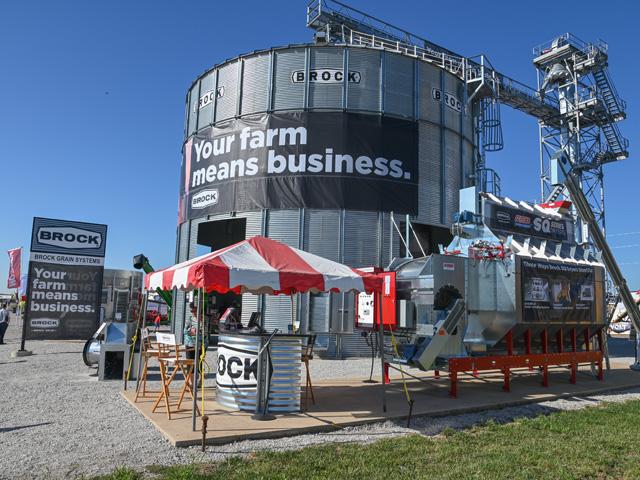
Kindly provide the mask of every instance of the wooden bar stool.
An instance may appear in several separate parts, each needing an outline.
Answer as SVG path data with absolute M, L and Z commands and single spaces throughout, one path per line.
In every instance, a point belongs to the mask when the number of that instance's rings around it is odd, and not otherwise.
M 308 402 L 310 396 L 313 404 L 315 404 L 315 397 L 313 392 L 313 388 L 311 380 L 309 365 L 309 361 L 313 359 L 313 351 L 316 339 L 316 335 L 309 335 L 307 343 L 304 347 L 301 359 L 305 366 L 306 373 L 306 377 L 304 399 L 304 410 L 308 409 Z
M 161 393 L 158 391 L 147 391 L 147 381 L 149 362 L 150 359 L 159 359 L 160 351 L 157 342 L 152 341 L 148 327 L 141 328 L 141 360 L 143 363 L 140 380 L 137 385 L 135 400 L 136 403 L 140 397 L 146 397 L 147 393 L 154 394 Z
M 162 389 L 152 408 L 152 412 L 156 411 L 162 401 L 164 401 L 168 418 L 171 419 L 171 413 L 176 413 L 179 409 L 186 393 L 193 399 L 194 395 L 193 383 L 192 379 L 195 366 L 195 360 L 187 359 L 182 356 L 181 346 L 177 344 L 174 334 L 161 333 L 157 333 L 156 336 L 158 344 L 159 354 L 158 359 L 160 366 Z M 176 410 L 172 411 L 170 401 L 170 385 L 179 371 L 184 377 L 184 384 L 181 390 Z M 196 404 L 197 415 L 201 415 L 199 409 Z

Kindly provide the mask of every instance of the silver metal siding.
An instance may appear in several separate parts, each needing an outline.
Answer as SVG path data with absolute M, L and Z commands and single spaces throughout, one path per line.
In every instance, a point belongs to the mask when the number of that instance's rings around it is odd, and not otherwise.
M 436 124 L 440 123 L 440 117 L 441 103 L 433 98 L 433 89 L 440 89 L 440 70 L 433 66 L 419 61 L 420 75 L 420 118 Z
M 196 82 L 190 91 L 189 108 L 188 135 L 190 135 L 196 131 L 197 123 L 197 109 L 199 97 L 199 82 Z
M 309 82 L 309 108 L 313 109 L 315 108 L 342 109 L 343 87 L 344 83 L 331 83 Z M 344 49 L 328 48 L 312 48 L 310 51 L 310 69 L 326 69 L 326 68 L 343 70 L 344 53 Z
M 444 126 L 447 128 L 456 132 L 460 132 L 460 118 L 461 112 L 457 112 L 454 108 L 444 105 Z M 444 77 L 445 92 L 456 97 L 460 101 L 462 101 L 461 94 L 462 92 L 458 89 L 462 82 L 452 75 L 445 72 Z
M 348 333 L 340 334 L 341 354 L 341 358 L 345 358 L 359 356 L 371 356 L 371 347 L 368 346 L 365 338 L 361 336 L 360 332 L 356 331 L 355 333 Z M 374 379 L 380 377 L 380 368 L 379 359 L 374 364 Z
M 269 81 L 269 70 L 270 54 L 262 54 L 255 56 L 244 59 L 241 107 L 241 115 L 267 111 L 268 107 Z
M 268 212 L 267 225 L 267 235 L 271 238 L 296 248 L 299 246 L 300 215 L 298 210 L 272 210 Z M 277 328 L 286 333 L 292 322 L 291 310 L 292 302 L 292 297 L 281 295 L 282 296 L 265 295 L 264 300 L 265 309 L 263 313 L 263 321 L 267 332 Z
M 415 77 L 414 70 L 414 60 L 395 54 L 385 53 L 385 62 L 384 73 L 385 77 L 384 90 L 385 97 L 384 108 L 384 112 L 400 116 L 412 118 L 414 114 L 414 81 Z
M 260 211 L 239 213 L 238 216 L 246 219 L 246 229 L 245 238 L 250 238 L 257 235 L 263 235 L 263 218 L 264 212 Z M 242 295 L 242 312 L 241 319 L 245 326 L 248 322 L 252 313 L 260 310 L 261 296 L 247 293 Z
M 237 105 L 238 61 L 234 61 L 219 68 L 218 77 L 218 88 L 224 88 L 224 95 L 216 100 L 216 109 L 215 118 L 216 122 L 235 117 Z
M 460 182 L 461 173 L 460 152 L 460 145 L 459 136 L 455 133 L 448 130 L 444 130 L 445 136 L 446 167 L 445 176 L 445 221 L 447 225 L 452 224 L 453 216 L 458 210 Z
M 348 58 L 348 70 L 360 73 L 360 83 L 348 83 L 348 91 L 347 100 L 348 108 L 352 110 L 363 111 L 379 111 L 380 103 L 380 52 L 366 49 L 356 48 L 350 48 Z
M 201 80 L 200 93 L 200 98 L 209 92 L 213 92 L 214 100 L 208 103 L 205 107 L 199 108 L 199 99 L 195 109 L 198 109 L 197 118 L 198 129 L 206 127 L 213 122 L 213 117 L 215 101 L 215 70 L 210 73 Z
M 440 127 L 434 124 L 425 122 L 419 122 L 419 169 L 420 185 L 418 197 L 419 211 L 417 218 L 419 222 L 423 223 L 439 225 L 440 223 L 441 200 L 440 135 Z
M 273 110 L 302 109 L 304 105 L 305 83 L 293 83 L 291 76 L 294 71 L 301 70 L 305 70 L 305 50 L 302 48 L 287 50 L 275 51 L 274 65 L 275 73 L 273 89 Z
M 474 149 L 472 143 L 464 139 L 462 142 L 463 152 L 462 150 L 463 162 L 463 177 L 464 183 L 462 187 L 464 188 L 472 185 L 474 180 L 470 177 L 474 174 L 473 161 L 473 153 Z
M 378 251 L 379 240 L 378 217 L 378 212 L 346 211 L 344 225 L 344 263 L 353 267 L 360 267 L 377 266 L 379 258 Z
M 340 228 L 340 212 L 335 210 L 306 210 L 304 232 L 305 236 L 303 246 L 304 250 L 335 261 L 339 261 L 340 253 L 340 240 L 339 236 Z
M 340 212 L 335 210 L 305 210 L 303 250 L 307 251 L 331 260 L 340 261 Z M 323 293 L 310 295 L 310 304 L 309 309 L 310 313 L 309 328 L 313 331 L 321 331 L 330 327 L 331 295 Z

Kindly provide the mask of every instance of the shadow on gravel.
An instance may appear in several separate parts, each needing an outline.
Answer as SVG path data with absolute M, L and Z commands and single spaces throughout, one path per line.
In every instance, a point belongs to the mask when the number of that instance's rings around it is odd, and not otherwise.
M 45 422 L 36 424 L 29 425 L 25 425 L 13 427 L 0 427 L 0 433 L 6 433 L 18 430 L 35 427 L 41 426 L 48 425 L 52 424 L 54 422 Z
M 21 363 L 26 363 L 26 360 L 19 360 L 15 361 L 5 362 L 0 362 L 0 365 L 10 364 Z

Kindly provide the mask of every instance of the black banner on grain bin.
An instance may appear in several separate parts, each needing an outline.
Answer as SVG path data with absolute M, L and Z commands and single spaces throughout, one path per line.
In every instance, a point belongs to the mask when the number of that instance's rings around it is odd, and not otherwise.
M 28 276 L 25 338 L 29 340 L 46 339 L 88 339 L 95 331 L 99 322 L 107 226 L 96 224 L 39 218 L 34 218 Z
M 185 145 L 182 169 L 180 221 L 213 213 L 271 208 L 276 209 L 296 208 L 347 209 L 418 214 L 418 125 L 414 122 L 381 116 L 333 112 L 293 112 L 261 115 L 249 118 L 234 119 L 223 126 L 210 127 L 191 137 Z

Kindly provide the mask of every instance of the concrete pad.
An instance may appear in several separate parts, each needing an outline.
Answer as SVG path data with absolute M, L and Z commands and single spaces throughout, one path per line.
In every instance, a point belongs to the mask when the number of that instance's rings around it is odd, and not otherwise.
M 339 429 L 346 426 L 405 418 L 408 414 L 408 406 L 399 372 L 392 372 L 392 381 L 386 388 L 387 412 L 382 411 L 382 388 L 380 384 L 363 383 L 361 379 L 341 379 L 318 381 L 314 386 L 316 401 L 306 412 L 282 415 L 271 421 L 259 421 L 251 419 L 251 414 L 228 410 L 215 403 L 215 388 L 205 388 L 205 413 L 209 416 L 207 444 L 224 444 L 247 439 L 274 438 L 305 433 Z M 569 370 L 559 367 L 549 370 L 549 388 L 541 387 L 541 374 L 524 369 L 512 371 L 511 392 L 502 392 L 502 375 L 498 372 L 483 373 L 477 378 L 467 375 L 459 375 L 457 400 L 448 397 L 449 381 L 445 374 L 438 380 L 430 373 L 419 372 L 420 380 L 407 378 L 407 386 L 414 402 L 413 416 L 438 416 L 453 415 L 569 397 L 590 395 L 609 391 L 640 387 L 640 373 L 629 370 L 628 365 L 613 362 L 611 370 L 605 372 L 605 381 L 599 381 L 592 375 L 588 366 L 580 367 L 576 384 L 569 384 Z M 151 413 L 155 397 L 150 395 L 134 403 L 135 390 L 128 390 L 122 394 L 133 407 L 140 411 L 173 445 L 180 447 L 201 444 L 201 431 L 192 432 L 191 401 L 185 401 L 180 412 L 173 415 L 170 421 L 163 409 Z M 180 382 L 176 382 L 171 399 L 176 402 Z M 201 429 L 201 420 L 197 419 L 197 429 Z

